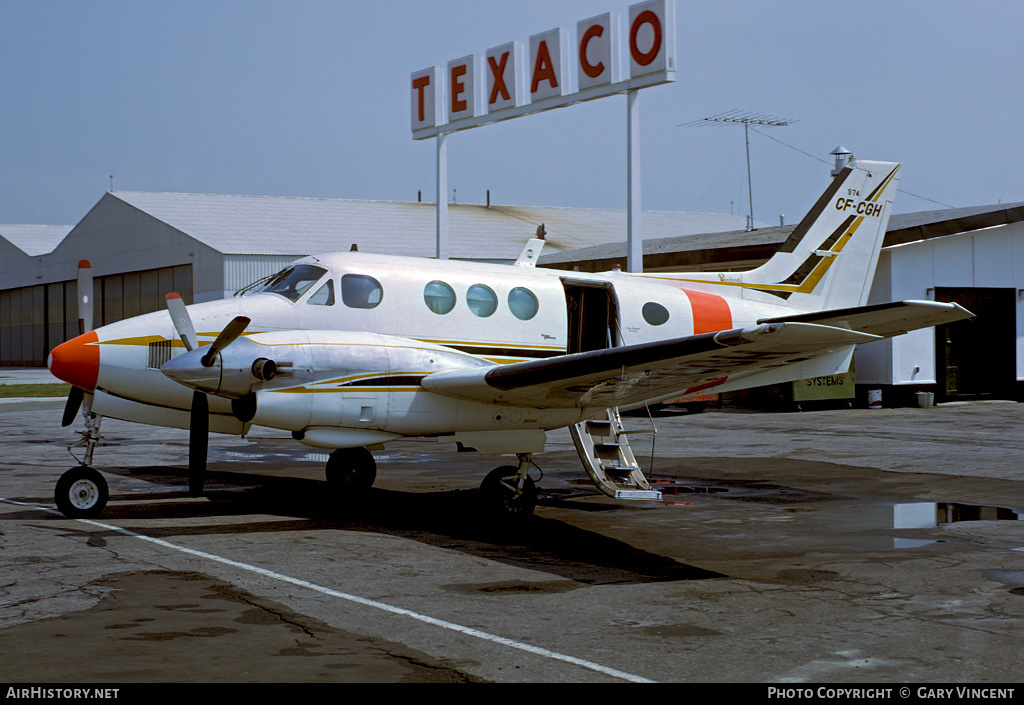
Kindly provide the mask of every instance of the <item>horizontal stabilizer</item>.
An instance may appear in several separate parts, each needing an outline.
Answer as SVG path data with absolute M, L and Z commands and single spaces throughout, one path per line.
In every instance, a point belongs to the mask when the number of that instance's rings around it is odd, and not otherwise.
M 838 327 L 888 338 L 921 328 L 945 324 L 972 317 L 972 313 L 955 303 L 910 300 L 883 304 L 824 311 L 758 320 L 758 324 L 766 324 L 792 322 L 807 323 Z
M 835 327 L 805 323 L 781 323 L 698 335 L 485 368 L 439 372 L 425 377 L 422 382 L 424 389 L 447 396 L 499 404 L 540 408 L 605 408 L 630 405 L 676 393 L 686 393 L 719 385 L 731 377 L 743 376 L 810 360 L 820 355 L 845 349 L 851 350 L 853 345 L 878 340 L 879 336 Z M 801 378 L 794 364 L 794 379 Z

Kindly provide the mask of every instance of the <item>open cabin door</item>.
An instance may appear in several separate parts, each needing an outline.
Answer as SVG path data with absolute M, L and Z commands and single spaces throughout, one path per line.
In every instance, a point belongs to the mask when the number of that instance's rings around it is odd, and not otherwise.
M 567 311 L 567 353 L 571 354 L 615 347 L 619 344 L 617 308 L 613 288 L 609 285 L 576 282 L 569 279 L 562 279 L 565 290 Z
M 617 408 L 610 408 L 600 417 L 587 420 L 570 427 L 571 434 L 584 467 L 597 488 L 608 496 L 626 499 L 661 499 L 661 494 L 652 488 L 644 476 L 629 446 L 628 437 Z M 607 349 L 620 345 L 618 310 L 613 286 L 563 279 L 567 311 L 567 353 L 572 354 Z

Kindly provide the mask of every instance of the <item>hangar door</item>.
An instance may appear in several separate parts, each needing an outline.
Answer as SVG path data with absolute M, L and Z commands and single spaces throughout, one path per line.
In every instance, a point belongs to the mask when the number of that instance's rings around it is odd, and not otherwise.
M 936 327 L 936 363 L 940 395 L 946 399 L 986 396 L 994 398 L 1013 398 L 1015 387 L 1015 290 L 1000 288 L 935 288 L 935 301 L 959 304 L 975 314 L 975 318 Z

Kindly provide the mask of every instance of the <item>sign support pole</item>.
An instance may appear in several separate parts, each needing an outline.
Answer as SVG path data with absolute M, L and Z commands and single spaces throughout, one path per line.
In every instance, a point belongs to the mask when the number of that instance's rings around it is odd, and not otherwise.
M 436 183 L 437 188 L 436 203 L 436 259 L 446 261 L 449 257 L 449 240 L 447 192 L 448 188 L 447 150 L 446 142 L 447 133 L 443 132 L 438 134 L 436 138 L 437 142 Z
M 642 229 L 641 176 L 639 143 L 639 90 L 629 90 L 627 95 L 627 272 L 638 273 L 643 272 L 642 246 L 643 238 Z

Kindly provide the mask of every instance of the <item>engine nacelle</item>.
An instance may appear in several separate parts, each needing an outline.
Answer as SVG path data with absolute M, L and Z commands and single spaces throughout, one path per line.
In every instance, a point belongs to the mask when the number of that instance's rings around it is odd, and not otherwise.
M 198 391 L 232 400 L 231 409 L 240 421 L 290 431 L 300 440 L 323 448 L 375 443 L 407 435 L 433 435 L 465 430 L 508 430 L 546 425 L 535 410 L 491 409 L 484 403 L 456 399 L 426 391 L 420 385 L 425 376 L 444 370 L 490 367 L 493 363 L 445 347 L 404 338 L 361 332 L 331 331 L 280 331 L 252 334 L 235 340 L 203 365 L 204 348 L 178 355 L 160 369 L 169 377 Z M 578 409 L 561 412 L 568 420 L 558 420 L 551 428 L 578 420 Z
M 359 332 L 327 331 L 290 331 L 258 334 L 247 337 L 252 347 L 240 347 L 236 358 L 233 344 L 224 350 L 224 379 L 238 379 L 237 385 L 229 387 L 232 393 L 255 392 L 255 411 L 251 421 L 256 424 L 300 433 L 310 430 L 311 440 L 324 434 L 315 429 L 339 428 L 387 432 L 390 403 L 393 394 L 421 394 L 420 381 L 424 376 L 440 370 L 490 364 L 478 359 L 443 347 L 402 338 Z M 276 373 L 270 380 L 254 382 L 253 364 L 261 358 L 275 361 Z M 336 443 L 324 440 L 314 445 Z M 264 363 L 258 368 L 265 371 L 269 367 Z
M 161 371 L 170 378 L 193 389 L 212 395 L 235 400 L 243 398 L 252 393 L 256 385 L 274 379 L 281 371 L 282 364 L 268 356 L 262 346 L 245 337 L 235 341 L 211 359 L 206 354 L 207 348 L 199 348 L 174 357 L 161 367 Z

